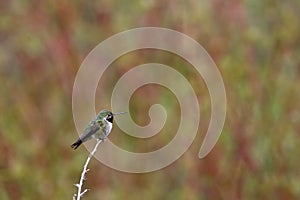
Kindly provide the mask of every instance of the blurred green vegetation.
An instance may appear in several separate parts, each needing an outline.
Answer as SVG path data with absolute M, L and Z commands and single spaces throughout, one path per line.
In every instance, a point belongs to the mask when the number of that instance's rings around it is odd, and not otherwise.
M 97 111 L 110 106 L 110 95 L 113 87 L 119 77 L 128 70 L 137 65 L 149 62 L 159 62 L 172 66 L 185 75 L 197 92 L 201 108 L 201 119 L 199 133 L 191 148 L 175 163 L 159 171 L 147 174 L 128 174 L 115 171 L 92 159 L 84 187 L 91 189 L 83 199 L 255 199 L 300 199 L 300 95 L 299 91 L 300 79 L 300 1 L 293 0 L 281 1 L 238 0 L 184 1 L 103 1 L 32 1 L 23 1 L 0 1 L 0 137 L 0 199 L 71 199 L 84 162 L 88 154 L 84 147 L 74 151 L 69 146 L 77 136 L 72 116 L 72 88 L 76 73 L 86 55 L 99 43 L 113 34 L 135 27 L 150 26 L 166 27 L 180 31 L 194 38 L 204 47 L 216 62 L 224 79 L 227 95 L 227 117 L 223 132 L 213 151 L 203 160 L 198 159 L 197 154 L 210 119 L 210 100 L 204 83 L 191 66 L 183 60 L 171 54 L 152 50 L 133 52 L 120 58 L 105 72 L 106 78 L 100 80 L 96 101 Z M 134 139 L 124 134 L 116 127 L 110 137 L 116 143 L 125 148 L 139 152 L 145 152 L 162 147 L 173 137 L 176 132 L 180 118 L 174 110 L 178 105 L 175 96 L 163 87 L 151 86 L 144 86 L 135 93 L 130 106 L 132 117 L 141 125 L 149 123 L 148 112 L 149 106 L 155 103 L 162 103 L 170 114 L 166 126 L 160 134 L 148 140 Z

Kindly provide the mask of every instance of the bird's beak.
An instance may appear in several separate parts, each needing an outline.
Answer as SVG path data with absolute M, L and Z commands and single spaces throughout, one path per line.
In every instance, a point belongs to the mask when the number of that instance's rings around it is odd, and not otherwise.
M 114 116 L 117 115 L 127 114 L 129 112 L 121 112 L 117 113 L 113 113 Z

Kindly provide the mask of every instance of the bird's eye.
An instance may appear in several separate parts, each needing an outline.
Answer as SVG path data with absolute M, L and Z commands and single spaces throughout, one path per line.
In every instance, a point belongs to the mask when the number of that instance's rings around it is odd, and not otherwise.
M 112 123 L 113 120 L 113 116 L 112 115 L 108 115 L 106 118 L 106 120 Z

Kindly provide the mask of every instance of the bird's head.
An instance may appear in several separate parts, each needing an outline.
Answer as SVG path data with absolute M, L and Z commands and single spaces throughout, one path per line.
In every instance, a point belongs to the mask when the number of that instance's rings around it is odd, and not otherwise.
M 107 110 L 101 110 L 98 115 L 97 118 L 100 119 L 105 119 L 110 122 L 113 123 L 113 121 L 114 115 L 118 115 L 128 113 L 126 112 L 112 113 L 111 111 Z

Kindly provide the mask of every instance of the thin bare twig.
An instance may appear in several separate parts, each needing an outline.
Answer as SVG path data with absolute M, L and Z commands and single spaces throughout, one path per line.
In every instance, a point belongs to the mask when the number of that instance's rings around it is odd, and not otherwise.
M 80 200 L 80 198 L 90 189 L 86 189 L 82 192 L 81 192 L 82 190 L 83 182 L 85 179 L 85 174 L 90 170 L 88 169 L 87 168 L 87 167 L 89 163 L 95 152 L 96 152 L 99 145 L 103 140 L 98 139 L 96 144 L 94 148 L 90 154 L 89 155 L 86 161 L 82 172 L 81 175 L 79 183 L 75 184 L 74 184 L 77 188 L 78 189 L 77 194 L 74 194 L 73 199 L 74 200 L 75 200 L 76 197 L 76 200 Z

